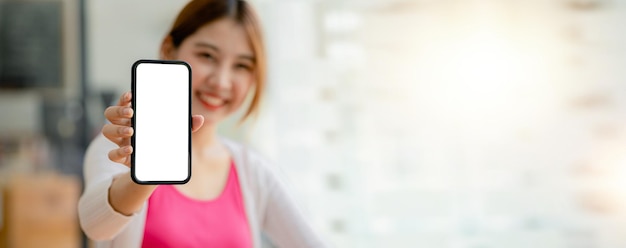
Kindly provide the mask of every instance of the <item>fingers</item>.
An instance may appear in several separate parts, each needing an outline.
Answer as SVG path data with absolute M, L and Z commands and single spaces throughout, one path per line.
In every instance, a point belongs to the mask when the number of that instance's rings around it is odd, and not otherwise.
M 131 106 L 132 95 L 131 92 L 125 92 L 120 98 L 117 105 L 108 107 L 105 111 L 105 116 L 107 120 L 114 124 L 118 125 L 131 126 L 131 120 L 129 119 L 133 117 L 134 112 Z
M 192 118 L 192 132 L 196 132 L 198 130 L 202 127 L 204 121 L 204 117 L 201 115 L 193 115 Z
M 125 146 L 117 149 L 111 150 L 108 154 L 108 156 L 111 161 L 126 165 L 126 166 L 130 166 L 130 156 L 133 152 L 133 148 L 130 146 Z
M 112 124 L 105 124 L 102 130 L 103 135 L 108 139 L 117 144 L 118 146 L 122 146 L 129 145 L 130 141 L 130 137 L 133 135 L 134 131 L 135 130 L 131 127 Z
M 106 119 L 110 121 L 112 123 L 117 125 L 130 126 L 131 124 L 131 119 L 134 113 L 133 109 L 131 107 L 123 106 L 109 106 L 105 111 L 105 115 Z
M 118 106 L 130 106 L 131 104 L 132 96 L 131 92 L 125 92 L 120 98 L 119 103 L 118 101 Z
M 131 104 L 132 96 L 131 92 L 126 92 L 121 96 L 117 105 L 108 107 L 105 111 L 105 117 L 113 124 L 108 124 L 104 125 L 102 132 L 105 137 L 120 146 L 120 148 L 111 150 L 108 154 L 108 156 L 111 161 L 126 165 L 128 168 L 130 165 L 130 155 L 134 149 L 130 145 L 130 138 L 133 134 L 135 130 L 131 127 L 131 119 L 134 113 Z

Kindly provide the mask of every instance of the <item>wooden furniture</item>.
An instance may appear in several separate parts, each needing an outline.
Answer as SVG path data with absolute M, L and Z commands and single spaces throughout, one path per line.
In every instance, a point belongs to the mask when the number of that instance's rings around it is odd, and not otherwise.
M 80 183 L 76 177 L 53 174 L 19 174 L 11 177 L 9 181 L 3 186 L 3 212 L 2 225 L 0 231 L 0 247 L 26 247 L 62 247 L 66 248 L 79 247 L 81 243 L 81 235 L 77 215 L 77 204 L 80 192 Z

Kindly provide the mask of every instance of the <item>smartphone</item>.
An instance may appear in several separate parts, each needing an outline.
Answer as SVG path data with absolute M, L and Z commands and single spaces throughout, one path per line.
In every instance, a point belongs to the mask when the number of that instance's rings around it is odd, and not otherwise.
M 138 60 L 132 66 L 132 107 L 134 111 L 132 122 L 134 133 L 130 141 L 134 149 L 131 158 L 131 176 L 134 182 L 141 184 L 183 184 L 189 181 L 191 174 L 191 67 L 183 61 L 155 60 Z

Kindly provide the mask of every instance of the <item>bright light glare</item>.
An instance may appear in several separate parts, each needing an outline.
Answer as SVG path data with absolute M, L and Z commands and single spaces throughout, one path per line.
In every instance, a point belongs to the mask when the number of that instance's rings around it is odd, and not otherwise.
M 483 32 L 474 35 L 461 43 L 458 52 L 451 55 L 451 69 L 455 69 L 450 78 L 458 83 L 463 104 L 464 115 L 471 118 L 471 115 L 479 117 L 489 113 L 501 115 L 507 113 L 513 103 L 510 99 L 514 98 L 514 89 L 518 87 L 527 67 L 511 45 L 493 34 Z
M 495 129 L 502 131 L 510 131 L 521 124 L 537 119 L 537 115 L 542 111 L 540 106 L 547 104 L 544 98 L 531 95 L 542 91 L 543 84 L 535 79 L 542 77 L 539 67 L 541 59 L 538 54 L 527 53 L 524 47 L 510 39 L 489 30 L 478 30 L 453 41 L 444 42 L 434 48 L 428 59 L 435 62 L 427 66 L 430 67 L 429 84 L 435 91 L 430 97 L 435 104 L 431 110 L 438 112 L 444 111 L 451 116 L 452 120 L 461 123 L 471 130 L 480 129 L 486 132 L 491 132 Z

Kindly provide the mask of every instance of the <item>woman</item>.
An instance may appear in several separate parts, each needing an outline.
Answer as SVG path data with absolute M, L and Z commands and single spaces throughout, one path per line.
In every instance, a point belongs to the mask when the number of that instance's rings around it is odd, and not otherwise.
M 279 247 L 321 247 L 322 243 L 294 206 L 282 186 L 268 169 L 266 161 L 242 145 L 217 136 L 216 129 L 218 123 L 241 107 L 251 90 L 252 100 L 244 119 L 257 112 L 264 87 L 265 55 L 258 18 L 249 4 L 242 0 L 194 0 L 187 4 L 179 14 L 170 31 L 161 44 L 160 59 L 185 61 L 192 66 L 192 130 L 192 178 L 185 185 L 138 185 L 131 180 L 129 167 L 132 150 L 129 140 L 133 133 L 130 122 L 133 112 L 130 106 L 132 95 L 125 92 L 117 105 L 105 109 L 105 115 L 109 122 L 87 150 L 85 161 L 85 190 L 79 202 L 79 219 L 84 232 L 101 247 L 262 247 L 262 235 Z

